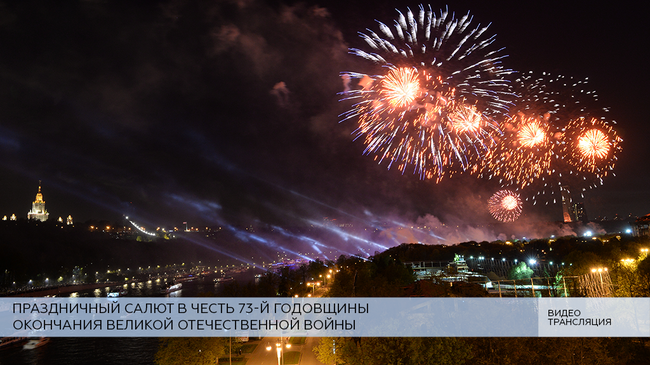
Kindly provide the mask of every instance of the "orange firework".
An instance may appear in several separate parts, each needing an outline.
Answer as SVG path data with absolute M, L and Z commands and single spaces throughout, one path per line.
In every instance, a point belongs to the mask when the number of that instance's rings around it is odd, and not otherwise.
M 499 139 L 499 144 L 487 154 L 484 162 L 482 174 L 486 176 L 499 178 L 503 186 L 516 186 L 523 189 L 541 176 L 551 174 L 551 162 L 557 142 L 551 126 L 546 118 L 520 113 L 503 121 L 500 127 L 503 132 L 503 137 Z
M 605 134 L 598 129 L 592 129 L 583 133 L 578 139 L 577 146 L 583 156 L 590 159 L 594 159 L 598 158 L 601 159 L 606 157 L 608 152 L 610 149 L 610 144 Z
M 421 92 L 418 78 L 418 74 L 413 68 L 403 68 L 405 67 L 391 70 L 382 81 L 382 88 L 381 92 L 388 103 L 395 107 L 401 108 L 409 106 Z
M 452 127 L 459 133 L 472 133 L 476 132 L 480 130 L 482 126 L 482 114 L 478 111 L 476 107 L 472 105 L 461 104 L 450 116 L 451 123 Z
M 564 130 L 563 139 L 565 142 L 561 155 L 565 160 L 579 172 L 583 174 L 591 174 L 597 179 L 607 176 L 614 167 L 617 159 L 616 154 L 621 151 L 620 143 L 622 140 L 608 122 L 602 119 L 598 119 L 593 118 L 579 118 L 571 121 Z
M 532 120 L 522 125 L 517 134 L 517 138 L 522 147 L 531 148 L 543 144 L 547 137 L 545 130 L 541 127 L 540 122 L 536 120 Z
M 386 163 L 389 169 L 394 165 L 403 173 L 410 166 L 413 172 L 423 179 L 433 179 L 437 182 L 458 173 L 479 171 L 477 165 L 494 143 L 500 134 L 496 120 L 506 113 L 516 96 L 511 91 L 511 85 L 506 77 L 514 72 L 502 66 L 502 59 L 506 57 L 494 43 L 496 37 L 487 35 L 487 26 L 471 26 L 472 17 L 468 14 L 459 18 L 445 8 L 439 12 L 421 4 L 418 11 L 399 12 L 394 28 L 380 22 L 378 32 L 359 33 L 369 49 L 350 49 L 350 53 L 370 61 L 364 72 L 344 72 L 345 77 L 351 86 L 344 92 L 346 100 L 353 101 L 352 109 L 342 114 L 343 118 L 359 120 L 354 135 L 365 142 L 364 154 L 373 156 L 378 163 Z
M 475 172 L 470 166 L 476 166 L 482 153 L 486 153 L 494 143 L 494 136 L 500 134 L 497 123 L 485 115 L 474 105 L 466 103 L 463 98 L 458 98 L 454 88 L 446 89 L 440 77 L 433 77 L 425 70 L 419 70 L 414 67 L 391 68 L 384 76 L 377 76 L 379 82 L 372 82 L 368 88 L 357 92 L 361 101 L 355 105 L 353 116 L 358 117 L 358 127 L 355 133 L 358 137 L 362 137 L 366 146 L 363 154 L 372 154 L 379 163 L 388 162 L 388 168 L 394 165 L 403 173 L 409 164 L 413 166 L 413 172 L 425 179 L 433 179 L 437 182 L 444 178 L 464 171 Z
M 589 88 L 588 81 L 560 75 L 556 76 L 547 73 L 537 74 L 528 71 L 515 80 L 513 91 L 521 97 L 510 111 L 513 116 L 499 124 L 504 136 L 497 139 L 499 145 L 483 159 L 481 176 L 498 179 L 500 185 L 505 188 L 510 187 L 524 196 L 525 200 L 534 203 L 557 203 L 561 201 L 561 186 L 569 186 L 572 191 L 582 193 L 603 184 L 603 177 L 613 173 L 617 153 L 621 150 L 621 140 L 612 127 L 614 122 L 593 118 L 607 115 L 608 110 L 599 103 L 597 93 Z
M 507 196 L 502 200 L 501 204 L 504 209 L 511 210 L 516 208 L 518 204 L 518 200 L 513 196 Z
M 522 211 L 522 203 L 519 194 L 509 190 L 501 190 L 494 194 L 488 201 L 488 210 L 494 218 L 503 222 L 512 222 L 518 219 Z

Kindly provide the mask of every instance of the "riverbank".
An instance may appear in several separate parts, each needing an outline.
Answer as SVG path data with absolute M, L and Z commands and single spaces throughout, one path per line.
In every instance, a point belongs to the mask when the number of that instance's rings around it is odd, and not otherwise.
M 84 284 L 61 286 L 49 288 L 41 288 L 34 290 L 17 292 L 0 294 L 3 297 L 36 297 L 59 296 L 64 296 L 71 293 L 87 290 L 91 290 L 99 288 L 118 286 L 119 284 L 115 282 L 105 282 L 103 283 Z

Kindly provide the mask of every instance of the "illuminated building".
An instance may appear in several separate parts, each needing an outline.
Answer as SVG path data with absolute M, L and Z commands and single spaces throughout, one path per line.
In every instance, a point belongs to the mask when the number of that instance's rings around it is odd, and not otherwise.
M 636 219 L 633 225 L 634 235 L 637 237 L 650 237 L 650 214 L 648 214 L 644 216 L 637 219 Z
M 571 212 L 573 213 L 573 218 L 577 221 L 585 222 L 585 224 L 588 220 L 584 206 L 584 202 L 579 202 L 572 204 L 572 208 Z
M 42 221 L 46 221 L 50 215 L 45 208 L 45 201 L 43 200 L 43 196 L 41 192 L 41 186 L 39 181 L 39 187 L 38 192 L 35 200 L 32 204 L 32 209 L 28 213 L 28 219 L 32 219 Z
M 66 224 L 69 225 L 73 225 L 73 219 L 71 215 L 69 215 L 66 220 Z

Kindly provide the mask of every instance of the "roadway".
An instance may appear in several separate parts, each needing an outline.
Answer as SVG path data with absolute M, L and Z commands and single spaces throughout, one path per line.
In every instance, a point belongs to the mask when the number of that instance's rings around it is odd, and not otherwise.
M 258 341 L 258 345 L 251 354 L 245 354 L 245 356 L 248 360 L 246 365 L 278 365 L 278 360 L 276 348 L 276 343 L 280 341 L 280 337 L 265 337 Z M 324 365 L 317 360 L 316 356 L 312 350 L 318 343 L 319 338 L 307 337 L 304 344 L 293 344 L 290 349 L 283 349 L 288 352 L 300 351 L 300 358 L 297 364 L 300 365 Z M 270 345 L 272 349 L 269 351 L 265 348 Z M 286 344 L 287 337 L 282 338 Z

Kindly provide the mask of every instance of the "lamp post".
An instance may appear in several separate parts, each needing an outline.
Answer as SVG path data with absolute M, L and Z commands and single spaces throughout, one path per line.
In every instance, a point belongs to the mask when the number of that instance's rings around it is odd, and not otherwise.
M 598 268 L 594 268 L 592 269 L 592 273 L 594 273 L 598 272 L 600 280 L 600 293 L 599 295 L 607 296 L 608 292 L 605 290 L 605 286 L 603 280 L 603 275 L 602 277 L 603 272 L 607 272 L 608 270 L 607 268 L 599 267 Z
M 307 286 L 311 286 L 312 288 L 312 295 L 315 295 L 315 290 L 316 286 L 320 286 L 320 282 L 309 282 L 308 281 Z
M 282 361 L 281 361 L 283 354 L 283 349 L 285 348 L 289 349 L 291 346 L 291 344 L 287 342 L 285 344 L 281 336 L 275 344 L 278 362 L 278 365 L 282 365 Z M 268 343 L 266 347 L 267 352 L 268 351 L 272 351 L 272 347 L 270 343 Z
M 600 267 L 598 268 L 592 268 L 592 273 L 594 273 L 598 272 L 600 279 L 601 287 L 603 284 L 602 273 L 603 271 L 607 272 L 607 268 L 604 268 Z

